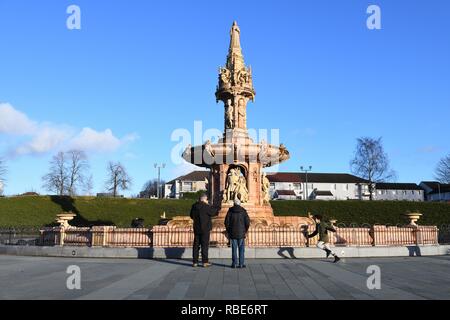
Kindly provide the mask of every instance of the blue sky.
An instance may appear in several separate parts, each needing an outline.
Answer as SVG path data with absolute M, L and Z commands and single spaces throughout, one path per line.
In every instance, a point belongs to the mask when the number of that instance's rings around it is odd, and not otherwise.
M 218 67 L 224 64 L 229 42 L 229 30 L 233 20 L 237 20 L 241 30 L 241 40 L 246 63 L 252 66 L 256 101 L 248 106 L 248 124 L 249 128 L 280 129 L 280 139 L 290 151 L 291 159 L 279 167 L 283 171 L 295 171 L 302 165 L 312 165 L 315 172 L 349 172 L 349 161 L 354 151 L 356 138 L 363 136 L 382 137 L 399 182 L 411 182 L 432 179 L 435 166 L 439 159 L 450 152 L 450 44 L 450 1 L 380 1 L 166 1 L 0 0 L 0 104 L 0 153 L 6 158 L 9 169 L 6 194 L 14 194 L 32 190 L 42 192 L 41 176 L 46 173 L 51 156 L 61 149 L 78 146 L 88 153 L 94 180 L 94 192 L 103 191 L 107 161 L 123 161 L 134 181 L 133 188 L 126 194 L 137 194 L 145 181 L 157 175 L 152 163 L 164 161 L 168 165 L 162 172 L 162 178 L 170 179 L 189 168 L 172 163 L 171 152 L 177 142 L 171 140 L 172 132 L 181 127 L 193 132 L 194 121 L 201 120 L 204 128 L 223 128 L 223 105 L 216 104 L 214 96 Z M 367 8 L 371 3 L 381 7 L 382 30 L 369 30 L 366 26 Z M 81 10 L 81 30 L 67 30 L 67 6 L 77 4 Z

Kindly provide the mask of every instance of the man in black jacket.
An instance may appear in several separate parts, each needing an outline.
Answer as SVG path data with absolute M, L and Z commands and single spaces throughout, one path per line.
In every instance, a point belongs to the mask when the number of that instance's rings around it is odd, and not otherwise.
M 218 215 L 218 210 L 214 208 L 208 204 L 208 199 L 206 194 L 202 194 L 199 199 L 200 200 L 193 205 L 190 212 L 190 216 L 193 221 L 194 240 L 193 245 L 193 267 L 198 267 L 199 251 L 201 246 L 202 263 L 203 267 L 209 267 L 210 265 L 208 258 L 208 254 L 210 234 L 212 227 L 211 217 Z
M 319 235 L 318 244 L 317 242 L 317 247 L 325 251 L 327 259 L 331 254 L 334 258 L 334 263 L 338 262 L 340 259 L 331 249 L 329 245 L 329 240 L 328 231 L 337 232 L 333 225 L 329 222 L 323 220 L 321 215 L 314 215 L 313 218 L 316 224 L 316 228 L 314 232 L 310 234 L 306 234 L 308 238 L 312 238 L 317 235 Z
M 246 267 L 244 263 L 245 241 L 245 237 L 250 225 L 250 220 L 247 211 L 242 207 L 239 199 L 234 199 L 234 206 L 229 209 L 226 216 L 225 221 L 225 227 L 231 243 L 232 249 L 232 263 L 231 267 L 236 269 L 237 263 L 237 256 L 236 252 L 239 248 L 239 267 L 244 268 Z

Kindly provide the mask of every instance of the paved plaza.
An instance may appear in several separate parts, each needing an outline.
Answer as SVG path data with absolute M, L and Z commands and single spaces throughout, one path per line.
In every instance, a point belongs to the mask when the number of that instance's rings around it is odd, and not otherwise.
M 387 258 L 346 258 L 336 265 L 325 259 L 248 259 L 246 269 L 229 269 L 229 260 L 218 259 L 213 260 L 214 265 L 209 268 L 192 268 L 189 261 L 183 260 L 109 259 L 26 257 L 0 255 L 0 299 L 224 299 L 228 300 L 237 299 L 450 299 L 450 256 Z M 381 271 L 381 289 L 368 290 L 367 285 L 367 268 L 371 265 L 379 266 Z M 67 268 L 72 265 L 78 266 L 81 271 L 81 289 L 68 290 L 66 284 L 68 276 Z

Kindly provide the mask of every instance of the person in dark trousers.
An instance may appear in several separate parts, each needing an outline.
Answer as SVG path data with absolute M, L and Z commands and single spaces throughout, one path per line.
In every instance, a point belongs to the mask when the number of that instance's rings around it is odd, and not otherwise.
M 247 211 L 242 207 L 239 199 L 235 199 L 233 207 L 229 208 L 225 220 L 225 227 L 229 238 L 231 243 L 232 251 L 232 263 L 231 267 L 234 268 L 238 267 L 241 268 L 245 268 L 246 267 L 244 259 L 245 259 L 245 237 L 250 225 L 250 220 Z M 239 264 L 237 264 L 237 250 L 239 253 Z
M 329 245 L 329 240 L 328 231 L 336 232 L 336 230 L 331 223 L 322 220 L 322 215 L 314 215 L 313 218 L 316 224 L 316 228 L 314 232 L 310 234 L 307 234 L 308 238 L 312 238 L 318 234 L 319 236 L 317 247 L 325 251 L 327 259 L 331 254 L 334 258 L 334 263 L 338 262 L 340 259 L 331 249 Z
M 202 194 L 197 202 L 193 204 L 190 212 L 190 216 L 193 221 L 194 240 L 193 245 L 193 267 L 197 267 L 199 258 L 199 250 L 201 246 L 202 263 L 203 267 L 209 267 L 210 265 L 208 258 L 209 241 L 210 237 L 210 232 L 212 228 L 212 223 L 211 218 L 218 214 L 218 210 L 209 205 L 207 196 L 206 194 Z

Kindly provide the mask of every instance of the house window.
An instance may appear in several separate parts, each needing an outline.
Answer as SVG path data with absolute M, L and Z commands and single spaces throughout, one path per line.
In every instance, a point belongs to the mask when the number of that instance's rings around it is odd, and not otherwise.
M 411 192 L 414 196 L 415 193 L 413 189 Z
M 192 192 L 193 190 L 193 183 L 191 182 L 184 182 L 183 191 L 186 192 Z
M 346 183 L 345 188 L 348 192 L 349 188 L 349 185 L 347 184 Z
M 275 183 L 270 183 L 270 189 L 275 189 Z
M 336 190 L 337 186 L 338 185 L 334 184 L 334 190 Z
M 296 190 L 300 190 L 301 188 L 301 184 L 299 183 L 295 183 L 293 184 L 294 186 L 295 191 Z

